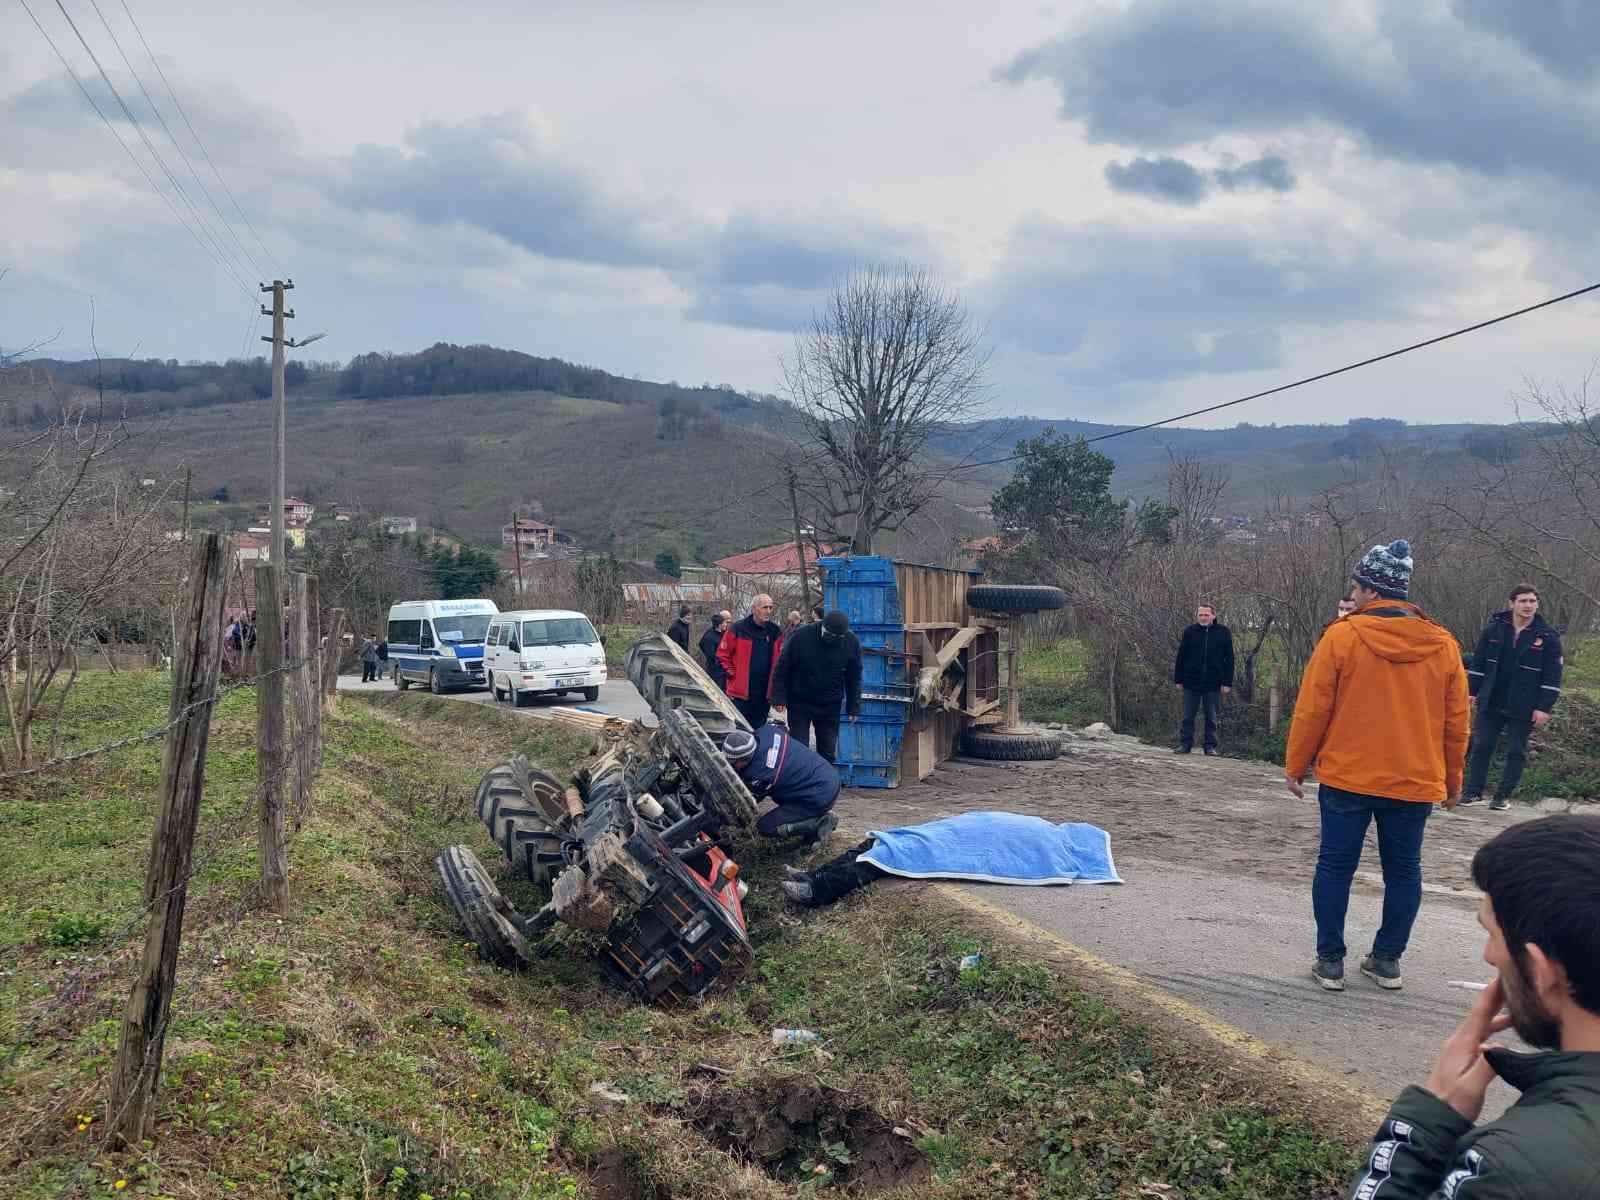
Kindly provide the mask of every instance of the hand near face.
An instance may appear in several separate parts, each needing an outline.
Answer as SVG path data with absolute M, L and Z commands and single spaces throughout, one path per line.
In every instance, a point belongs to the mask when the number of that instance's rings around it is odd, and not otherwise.
M 1459 1026 L 1443 1044 L 1437 1061 L 1424 1086 L 1430 1092 L 1448 1104 L 1469 1121 L 1476 1121 L 1481 1112 L 1487 1088 L 1496 1075 L 1484 1054 L 1487 1038 L 1512 1026 L 1512 1017 L 1503 1011 L 1504 997 L 1501 982 L 1497 977 L 1479 996 Z

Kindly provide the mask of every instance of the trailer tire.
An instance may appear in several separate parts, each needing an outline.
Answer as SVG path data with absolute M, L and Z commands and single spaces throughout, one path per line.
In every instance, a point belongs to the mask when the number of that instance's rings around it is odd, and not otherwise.
M 668 713 L 680 709 L 692 714 L 708 735 L 719 741 L 723 735 L 736 729 L 750 729 L 748 723 L 712 679 L 679 647 L 662 633 L 640 640 L 631 647 L 625 658 L 625 672 L 658 720 L 664 722 Z
M 989 732 L 982 730 L 967 730 L 962 735 L 961 744 L 963 753 L 971 757 L 1007 761 L 1044 761 L 1058 758 L 1061 751 L 1060 739 L 1042 734 Z
M 966 601 L 970 609 L 1015 615 L 1062 609 L 1067 601 L 1063 589 L 1045 585 L 1000 585 L 982 584 L 969 587 L 966 594 Z
M 757 806 L 753 796 L 712 737 L 693 715 L 685 709 L 667 710 L 661 721 L 659 735 L 672 755 L 692 779 L 703 802 L 724 819 L 748 831 L 754 828 L 757 817 Z
M 514 871 L 537 885 L 549 886 L 565 864 L 561 851 L 563 838 L 554 826 L 552 815 L 563 810 L 565 785 L 553 775 L 516 758 L 491 768 L 479 781 L 475 797 L 478 814 L 495 843 L 501 847 Z
M 522 969 L 529 965 L 532 955 L 528 941 L 509 916 L 510 908 L 473 852 L 463 845 L 452 845 L 436 858 L 435 865 L 444 889 L 446 900 L 461 922 L 479 957 L 508 969 Z

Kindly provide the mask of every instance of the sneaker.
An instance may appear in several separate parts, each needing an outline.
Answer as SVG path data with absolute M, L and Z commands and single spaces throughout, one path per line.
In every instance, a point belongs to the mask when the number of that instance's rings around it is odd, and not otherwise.
M 1192 747 L 1178 746 L 1173 753 L 1180 754 L 1188 754 L 1192 752 Z
M 1313 977 L 1323 989 L 1331 991 L 1341 991 L 1345 989 L 1343 959 L 1319 958 L 1314 962 L 1311 973 Z
M 1480 802 L 1484 798 L 1480 795 L 1472 795 L 1468 796 L 1464 796 L 1458 801 L 1458 806 L 1464 806 Z
M 1387 990 L 1399 990 L 1402 986 L 1402 977 L 1398 960 L 1370 955 L 1362 959 L 1360 966 L 1361 973 L 1371 979 L 1381 987 Z
M 781 887 L 786 896 L 797 903 L 810 906 L 813 901 L 813 895 L 811 883 L 807 880 L 795 880 L 791 879 L 782 881 Z
M 809 873 L 802 869 L 789 865 L 785 865 L 784 868 L 786 878 L 792 880 L 809 879 Z
M 1495 797 L 1488 806 L 1491 811 L 1504 811 L 1510 808 L 1509 798 L 1505 797 Z
M 1204 750 L 1205 756 L 1212 757 L 1218 756 L 1219 753 L 1217 749 L 1208 748 Z

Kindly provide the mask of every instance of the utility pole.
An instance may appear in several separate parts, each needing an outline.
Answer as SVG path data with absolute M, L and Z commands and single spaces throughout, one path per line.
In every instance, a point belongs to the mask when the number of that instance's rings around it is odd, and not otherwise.
M 524 589 L 522 567 L 520 517 L 518 511 L 514 509 L 512 513 L 512 522 L 514 553 L 516 564 L 518 591 L 518 601 L 520 605 Z
M 810 619 L 813 602 L 808 573 L 806 567 L 806 559 L 798 504 L 796 475 L 793 466 L 788 466 L 787 471 L 787 480 L 793 518 L 794 542 L 797 559 L 797 566 L 800 576 L 804 606 L 804 617 Z
M 272 293 L 272 307 L 261 306 L 261 314 L 273 317 L 273 335 L 261 339 L 272 344 L 272 381 L 274 412 L 274 427 L 271 475 L 271 533 L 270 562 L 279 569 L 275 578 L 283 581 L 286 568 L 284 527 L 286 411 L 285 384 L 285 320 L 294 318 L 294 311 L 285 309 L 285 291 L 294 289 L 292 280 L 274 280 L 271 285 L 261 285 L 261 291 Z M 269 600 L 276 612 L 281 604 L 281 596 L 275 595 Z

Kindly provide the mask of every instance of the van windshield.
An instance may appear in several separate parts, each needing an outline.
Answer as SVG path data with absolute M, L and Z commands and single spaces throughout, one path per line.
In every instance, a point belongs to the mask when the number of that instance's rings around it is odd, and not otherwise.
M 493 614 L 467 614 L 463 615 L 437 616 L 432 619 L 439 641 L 450 643 L 480 643 L 484 641 L 488 627 Z
M 552 646 L 574 644 L 593 644 L 599 640 L 592 626 L 584 617 L 524 620 L 521 624 L 521 637 L 523 647 Z

